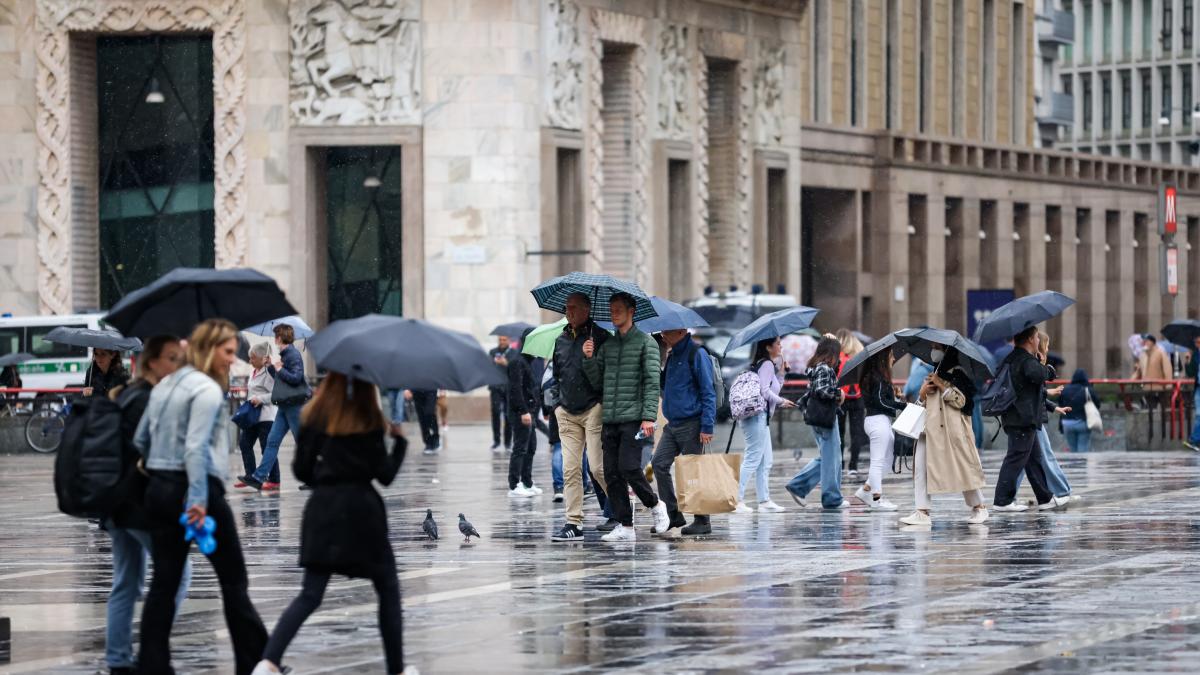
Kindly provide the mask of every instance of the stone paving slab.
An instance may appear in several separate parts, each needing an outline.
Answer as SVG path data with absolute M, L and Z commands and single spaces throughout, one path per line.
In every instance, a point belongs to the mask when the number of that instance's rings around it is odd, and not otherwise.
M 547 537 L 562 521 L 562 507 L 551 502 L 548 452 L 539 447 L 535 477 L 548 494 L 518 503 L 506 497 L 506 457 L 492 457 L 485 427 L 452 427 L 441 455 L 411 454 L 394 486 L 383 490 L 404 594 L 406 656 L 426 673 L 579 673 L 634 672 L 822 673 L 856 671 L 954 673 L 1196 672 L 1200 655 L 1200 520 L 1193 508 L 1200 496 L 1200 456 L 1182 452 L 1061 455 L 1061 462 L 1082 499 L 1062 512 L 995 515 L 985 526 L 967 527 L 965 506 L 954 496 L 936 497 L 933 528 L 908 532 L 895 523 L 912 508 L 911 476 L 888 476 L 885 492 L 902 507 L 896 514 L 797 508 L 781 486 L 806 462 L 787 448 L 775 451 L 771 496 L 789 509 L 781 514 L 715 517 L 712 537 L 667 542 L 649 536 L 649 515 L 638 511 L 636 545 L 605 545 L 589 530 L 587 542 L 554 545 Z M 110 580 L 109 539 L 91 523 L 57 514 L 51 485 L 52 457 L 0 456 L 0 616 L 12 617 L 12 655 L 0 672 L 93 673 L 103 665 L 104 605 Z M 298 591 L 302 572 L 296 566 L 301 513 L 307 496 L 285 472 L 284 490 L 275 496 L 232 492 L 256 605 L 270 627 Z M 322 606 L 301 631 L 285 659 L 299 673 L 379 673 L 383 662 L 372 586 L 364 580 L 334 579 Z M 175 627 L 172 655 L 181 673 L 229 673 L 233 665 L 215 577 L 197 553 L 195 581 Z M 465 545 L 453 533 L 458 512 L 465 512 L 485 538 Z M 446 537 L 427 543 L 419 531 L 425 508 L 432 508 Z M 1001 453 L 985 453 L 985 473 L 994 481 Z M 588 501 L 588 527 L 600 521 L 593 501 Z

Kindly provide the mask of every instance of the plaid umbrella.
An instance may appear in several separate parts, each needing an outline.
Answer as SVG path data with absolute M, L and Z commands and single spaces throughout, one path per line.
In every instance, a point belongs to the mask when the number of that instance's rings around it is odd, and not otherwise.
M 627 293 L 636 299 L 636 306 L 633 318 L 635 322 L 656 317 L 657 313 L 648 295 L 634 283 L 618 280 L 608 275 L 602 275 L 574 272 L 567 275 L 550 279 L 535 287 L 531 292 L 540 308 L 565 314 L 565 306 L 568 296 L 579 293 L 591 298 L 591 319 L 599 321 L 611 321 L 609 302 L 612 296 L 617 293 Z

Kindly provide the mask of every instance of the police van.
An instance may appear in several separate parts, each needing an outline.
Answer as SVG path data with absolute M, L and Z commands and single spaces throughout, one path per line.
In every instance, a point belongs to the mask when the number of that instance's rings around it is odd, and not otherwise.
M 58 389 L 82 387 L 91 358 L 91 349 L 52 343 L 43 339 L 51 330 L 60 326 L 79 328 L 103 329 L 101 320 L 103 313 L 20 317 L 0 316 L 0 355 L 19 352 L 31 353 L 35 358 L 18 366 L 24 389 Z

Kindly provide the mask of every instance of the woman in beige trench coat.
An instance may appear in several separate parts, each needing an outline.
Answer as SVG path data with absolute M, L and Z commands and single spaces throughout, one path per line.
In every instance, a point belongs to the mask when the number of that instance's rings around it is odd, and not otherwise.
M 926 408 L 925 430 L 916 444 L 914 461 L 914 484 L 916 512 L 899 520 L 903 525 L 930 525 L 931 494 L 962 492 L 966 504 L 973 510 L 967 523 L 980 524 L 987 520 L 988 514 L 981 490 L 985 482 L 982 466 L 974 442 L 971 420 L 975 385 L 958 364 L 958 351 L 951 349 L 945 354 L 935 350 L 932 355 L 935 361 L 942 355 L 936 371 L 928 377 L 920 393 L 920 399 Z

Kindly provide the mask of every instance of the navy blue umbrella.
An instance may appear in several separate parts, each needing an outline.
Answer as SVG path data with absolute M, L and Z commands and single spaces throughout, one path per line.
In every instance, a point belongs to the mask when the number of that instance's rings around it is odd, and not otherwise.
M 726 346 L 724 353 L 727 354 L 740 346 L 790 334 L 810 327 L 819 310 L 814 308 L 803 306 L 796 306 L 770 313 L 762 316 L 752 322 L 734 335 Z
M 467 334 L 442 328 L 421 320 L 372 314 L 352 319 L 336 321 L 307 341 L 308 350 L 313 354 L 318 367 L 376 384 L 380 388 L 443 389 L 464 392 L 488 385 L 501 386 L 507 384 L 507 378 L 474 338 Z
M 583 294 L 591 300 L 591 319 L 599 321 L 611 321 L 609 303 L 612 296 L 617 293 L 627 293 L 636 299 L 634 322 L 641 321 L 657 316 L 648 295 L 634 283 L 622 281 L 607 275 L 601 275 L 578 272 L 573 272 L 567 275 L 550 279 L 535 287 L 531 292 L 540 308 L 565 314 L 565 306 L 568 297 L 576 293 Z
M 655 333 L 672 330 L 711 327 L 705 319 L 692 309 L 657 296 L 651 296 L 651 303 L 657 313 L 656 317 L 637 322 L 637 327 L 647 333 Z
M 1177 319 L 1164 326 L 1161 332 L 1163 336 L 1170 342 L 1190 349 L 1193 344 L 1195 339 L 1200 336 L 1200 320 L 1188 319 Z
M 142 342 L 136 338 L 128 338 L 114 331 L 93 329 L 78 327 L 60 327 L 50 330 L 43 339 L 48 342 L 65 345 L 122 352 L 127 351 L 137 352 L 142 350 Z
M 931 353 L 935 347 L 944 352 L 952 348 L 958 352 L 958 364 L 973 381 L 984 381 L 994 376 L 989 364 L 990 356 L 974 343 L 952 330 L 929 328 L 908 328 L 893 333 L 897 340 L 895 351 L 897 356 L 907 353 L 927 363 L 935 363 Z
M 245 328 L 298 313 L 272 278 L 253 269 L 176 268 L 149 285 L 129 293 L 114 306 L 103 320 L 128 336 L 148 337 L 164 334 L 186 337 L 199 322 L 212 318 L 224 318 L 239 328 Z
M 994 310 L 978 327 L 973 342 L 986 343 L 1010 339 L 1024 330 L 1062 314 L 1067 308 L 1075 303 L 1074 299 L 1054 291 L 1044 291 L 1018 298 Z
M 534 325 L 521 321 L 497 325 L 489 334 L 495 336 L 504 336 L 513 339 L 519 339 L 527 329 L 536 328 Z

